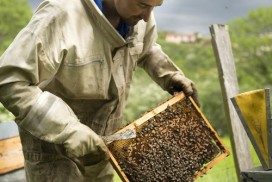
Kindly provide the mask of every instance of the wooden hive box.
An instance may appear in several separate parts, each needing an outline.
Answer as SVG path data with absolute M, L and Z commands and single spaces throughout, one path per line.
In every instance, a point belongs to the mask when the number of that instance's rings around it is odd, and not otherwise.
M 179 93 L 130 124 L 118 131 L 118 133 L 128 129 L 136 129 L 136 138 L 116 141 L 107 144 L 110 151 L 111 162 L 116 170 L 123 182 L 161 181 L 193 181 L 197 178 L 205 173 L 217 163 L 230 154 L 215 131 L 197 106 L 191 98 L 186 98 L 183 93 Z
M 0 182 L 2 178 L 1 174 L 2 175 L 3 175 L 12 171 L 20 169 L 24 167 L 24 159 L 23 155 L 21 142 L 20 140 L 19 133 L 17 125 L 14 121 L 8 121 L 6 122 L 0 122 Z
M 0 175 L 4 174 L 17 169 L 23 168 L 24 164 L 24 160 L 20 138 L 19 136 L 16 136 L 11 138 L 0 140 Z

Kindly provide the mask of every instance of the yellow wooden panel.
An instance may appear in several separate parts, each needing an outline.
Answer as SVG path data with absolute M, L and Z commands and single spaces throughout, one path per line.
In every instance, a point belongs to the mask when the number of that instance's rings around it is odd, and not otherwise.
M 236 102 L 245 121 L 260 151 L 260 152 L 264 159 L 267 166 L 269 166 L 268 145 L 267 128 L 266 99 L 265 94 L 265 90 L 263 89 L 259 89 L 261 90 L 257 90 L 244 93 L 234 97 Z

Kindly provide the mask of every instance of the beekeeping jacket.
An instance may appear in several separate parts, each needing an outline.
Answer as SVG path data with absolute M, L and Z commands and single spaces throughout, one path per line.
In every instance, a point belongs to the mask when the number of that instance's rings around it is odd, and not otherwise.
M 125 39 L 115 30 L 92 0 L 52 0 L 43 2 L 37 9 L 29 23 L 18 35 L 1 57 L 0 62 L 0 100 L 6 108 L 10 110 L 16 117 L 16 121 L 19 127 L 23 148 L 27 175 L 31 175 L 31 171 L 39 170 L 43 176 L 55 175 L 36 167 L 42 164 L 51 165 L 46 168 L 53 168 L 62 162 L 62 167 L 68 169 L 73 168 L 72 164 L 64 160 L 63 156 L 59 158 L 55 149 L 57 145 L 61 145 L 65 139 L 67 127 L 76 127 L 79 122 L 84 124 L 100 135 L 107 135 L 120 128 L 121 117 L 128 94 L 133 72 L 137 65 L 145 69 L 152 79 L 164 89 L 167 89 L 169 80 L 173 75 L 182 73 L 161 50 L 160 46 L 156 44 L 157 33 L 153 14 L 148 23 L 141 20 L 138 24 L 132 27 Z M 60 172 L 58 167 L 54 172 L 59 176 L 63 175 L 64 179 L 72 179 L 73 174 L 78 172 Z M 35 182 L 35 176 L 31 177 Z

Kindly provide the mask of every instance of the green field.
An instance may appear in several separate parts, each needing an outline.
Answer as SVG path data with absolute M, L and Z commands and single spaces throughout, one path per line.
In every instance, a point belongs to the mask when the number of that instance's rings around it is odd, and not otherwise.
M 234 163 L 232 153 L 231 155 L 221 161 L 215 165 L 212 169 L 208 170 L 206 174 L 203 176 L 197 179 L 196 182 L 236 182 L 238 181 L 236 176 Z M 260 166 L 260 163 L 257 157 L 255 152 L 251 146 L 251 150 L 252 158 L 254 166 Z M 225 138 L 222 138 L 224 144 L 225 144 L 227 148 L 231 153 L 231 148 L 230 139 L 227 137 L 223 137 Z M 116 173 L 114 180 L 114 182 L 121 182 L 121 180 Z

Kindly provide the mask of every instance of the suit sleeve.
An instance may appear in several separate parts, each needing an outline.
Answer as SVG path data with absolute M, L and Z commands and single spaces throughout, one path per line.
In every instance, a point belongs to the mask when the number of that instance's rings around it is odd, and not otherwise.
M 168 90 L 171 78 L 177 74 L 184 75 L 183 73 L 163 51 L 160 45 L 156 43 L 157 35 L 156 23 L 155 22 L 154 16 L 152 16 L 150 20 L 147 24 L 146 26 L 146 30 L 144 40 L 144 49 L 143 54 L 139 61 L 138 62 L 138 66 L 139 66 L 144 69 L 153 80 L 165 90 Z
M 66 52 L 61 50 L 59 44 L 55 41 L 60 39 L 60 33 L 58 30 L 59 19 L 55 18 L 54 9 L 46 1 L 40 11 L 35 14 L 29 23 L 17 36 L 5 52 L 0 59 L 0 101 L 9 111 L 13 113 L 16 118 L 16 122 L 19 127 L 29 132 L 34 136 L 46 141 L 60 144 L 64 142 L 71 132 L 74 132 L 71 126 L 80 125 L 80 123 L 70 107 L 58 97 L 48 92 L 45 92 L 40 89 L 40 85 L 50 80 L 56 73 Z

